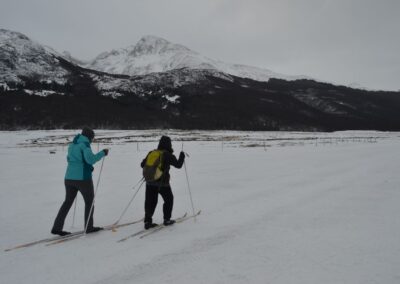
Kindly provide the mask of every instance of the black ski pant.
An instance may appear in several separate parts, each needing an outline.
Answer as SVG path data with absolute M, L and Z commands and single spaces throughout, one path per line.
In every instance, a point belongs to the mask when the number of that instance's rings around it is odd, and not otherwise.
M 86 222 L 88 219 L 89 214 L 92 204 L 94 196 L 94 189 L 92 180 L 66 180 L 64 181 L 66 193 L 65 199 L 58 213 L 53 226 L 53 230 L 60 231 L 62 230 L 64 225 L 65 219 L 77 195 L 78 190 L 82 194 L 85 204 L 85 228 L 86 226 Z M 94 207 L 93 208 L 89 220 L 88 228 L 93 228 L 93 217 Z
M 170 185 L 166 186 L 152 185 L 146 184 L 145 208 L 145 217 L 144 222 L 147 223 L 147 222 L 152 223 L 152 217 L 158 202 L 158 194 L 160 194 L 164 201 L 163 208 L 163 212 L 164 220 L 169 220 L 171 217 L 173 206 L 173 201 L 174 199 Z

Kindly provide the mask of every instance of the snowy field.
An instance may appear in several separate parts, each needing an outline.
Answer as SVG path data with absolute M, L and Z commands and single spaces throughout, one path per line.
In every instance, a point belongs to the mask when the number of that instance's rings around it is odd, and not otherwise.
M 368 132 L 307 133 L 289 132 L 111 131 L 98 131 L 98 141 L 92 145 L 93 150 L 111 147 L 110 155 L 105 160 L 97 196 L 94 218 L 95 225 L 108 225 L 116 221 L 133 195 L 132 187 L 141 179 L 140 162 L 151 149 L 155 148 L 161 133 L 172 137 L 176 155 L 182 148 L 190 155 L 186 163 L 195 210 L 202 210 L 200 217 L 165 229 L 143 239 L 133 238 L 121 243 L 116 243 L 120 239 L 143 228 L 142 223 L 122 228 L 115 232 L 107 231 L 53 246 L 40 245 L 7 252 L 3 250 L 19 244 L 51 236 L 50 229 L 65 195 L 63 181 L 66 165 L 66 145 L 77 131 L 60 131 L 34 131 L 0 132 L 0 226 L 0 283 L 8 284 L 17 283 L 179 283 L 306 283 L 350 283 L 400 283 L 400 133 Z M 184 168 L 171 170 L 172 186 L 175 198 L 173 217 L 192 212 Z M 144 189 L 143 187 L 121 221 L 141 219 L 144 212 Z M 78 194 L 75 227 L 71 229 L 73 206 L 65 223 L 65 230 L 80 230 L 83 225 L 83 198 Z M 154 218 L 155 222 L 162 222 L 161 197 Z M 101 161 L 94 170 L 94 183 L 98 178 Z

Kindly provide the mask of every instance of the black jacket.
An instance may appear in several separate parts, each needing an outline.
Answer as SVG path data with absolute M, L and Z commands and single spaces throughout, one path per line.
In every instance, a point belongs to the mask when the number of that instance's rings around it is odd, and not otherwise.
M 146 183 L 150 185 L 165 186 L 169 186 L 170 184 L 170 176 L 169 172 L 170 168 L 171 165 L 178 169 L 182 167 L 184 162 L 185 157 L 183 152 L 181 152 L 178 159 L 169 151 L 163 150 L 162 159 L 161 158 L 162 164 L 161 168 L 163 172 L 163 173 L 160 179 L 156 181 L 152 182 L 148 182 Z M 146 157 L 141 163 L 141 167 L 143 168 L 146 162 L 147 156 Z

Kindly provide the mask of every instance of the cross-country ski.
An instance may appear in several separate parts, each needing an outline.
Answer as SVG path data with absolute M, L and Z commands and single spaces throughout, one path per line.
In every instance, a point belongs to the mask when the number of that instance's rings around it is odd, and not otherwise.
M 160 228 L 166 226 L 162 224 L 160 224 L 148 229 L 142 229 L 134 233 L 123 238 L 117 241 L 119 242 L 123 242 L 131 238 L 133 238 L 140 235 L 150 232 L 155 231 Z M 185 214 L 175 220 L 178 224 L 182 219 L 186 218 L 187 214 L 186 212 Z
M 7 251 L 5 252 L 23 248 L 25 248 L 39 244 L 46 243 L 55 242 L 71 238 L 71 237 L 75 237 L 80 236 L 84 234 L 84 230 L 74 232 L 68 235 L 63 236 L 59 236 L 42 239 L 35 241 L 18 245 L 15 246 L 4 250 Z M 104 230 L 115 230 L 119 228 L 135 224 L 143 221 L 143 219 L 142 219 L 134 221 L 118 224 L 114 224 L 108 225 L 104 227 Z
M 87 235 L 84 231 L 81 231 L 80 233 L 67 235 L 65 236 L 52 241 L 47 241 L 46 247 L 47 246 L 51 246 L 53 245 L 71 241 L 77 239 L 78 239 Z M 118 224 L 113 224 L 103 227 L 102 230 L 97 231 L 89 234 L 91 236 L 95 234 L 101 233 L 103 231 L 111 231 L 115 232 L 118 229 L 127 226 L 139 223 L 143 221 L 143 217 L 142 219 L 135 221 L 126 223 Z
M 165 225 L 163 224 L 156 227 L 152 230 L 145 232 L 138 237 L 141 239 L 148 236 L 152 234 L 168 227 L 168 226 Z M 193 215 L 187 216 L 180 218 L 177 219 L 176 222 L 178 224 L 190 219 L 195 218 L 199 215 L 200 215 L 201 211 L 198 211 L 197 213 Z

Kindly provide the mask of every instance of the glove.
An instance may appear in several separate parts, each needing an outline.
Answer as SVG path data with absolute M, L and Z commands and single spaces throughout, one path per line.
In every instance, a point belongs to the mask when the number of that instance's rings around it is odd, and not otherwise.
M 109 149 L 103 149 L 102 151 L 104 152 L 105 156 L 107 156 L 109 152 Z
M 180 161 L 181 160 L 183 159 L 184 161 L 185 157 L 185 153 L 182 151 L 181 150 L 179 157 Z

